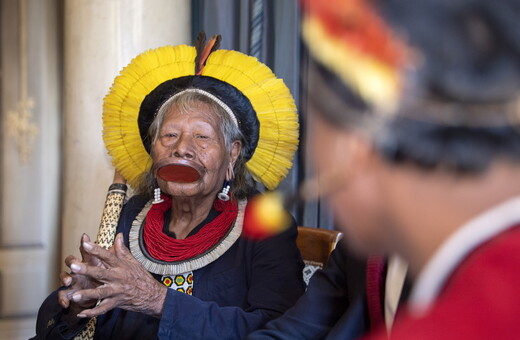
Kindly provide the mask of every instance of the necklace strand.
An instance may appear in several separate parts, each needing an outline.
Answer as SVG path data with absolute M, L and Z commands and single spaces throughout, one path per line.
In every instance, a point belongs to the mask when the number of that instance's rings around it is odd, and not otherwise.
M 215 200 L 214 207 L 220 214 L 210 222 L 205 225 L 201 231 L 184 239 L 176 239 L 169 236 L 163 232 L 164 220 L 164 213 L 171 208 L 171 198 L 163 195 L 164 202 L 153 205 L 146 216 L 145 224 L 143 233 L 144 243 L 148 252 L 154 259 L 168 262 L 181 261 L 194 257 L 203 253 L 218 243 L 221 238 L 225 236 L 227 232 L 237 217 L 238 211 L 237 203 L 233 200 L 225 202 L 220 200 Z

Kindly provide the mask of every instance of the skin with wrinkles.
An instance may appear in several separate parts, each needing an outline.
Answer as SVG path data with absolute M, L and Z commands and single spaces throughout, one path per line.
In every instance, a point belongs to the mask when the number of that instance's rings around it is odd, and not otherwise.
M 114 246 L 108 250 L 88 241 L 85 234 L 80 248 L 84 256 L 99 260 L 101 265 L 89 265 L 70 256 L 69 261 L 72 272 L 71 277 L 81 278 L 81 283 L 86 285 L 82 290 L 76 290 L 72 295 L 72 299 L 77 305 L 84 307 L 91 306 L 79 312 L 78 317 L 91 317 L 103 314 L 112 309 L 117 307 L 150 315 L 156 317 L 160 317 L 167 291 L 167 287 L 161 284 L 135 259 L 124 245 L 122 234 L 118 234 L 115 239 Z M 103 299 L 99 306 L 92 306 L 99 299 Z M 66 301 L 61 305 L 66 308 Z M 88 278 L 94 279 L 95 283 Z M 60 295 L 60 304 L 62 299 Z

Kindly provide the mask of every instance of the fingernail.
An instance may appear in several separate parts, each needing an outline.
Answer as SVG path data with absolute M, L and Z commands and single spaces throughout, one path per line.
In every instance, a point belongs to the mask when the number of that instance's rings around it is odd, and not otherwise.
M 82 294 L 74 294 L 72 297 L 72 299 L 76 302 L 80 301 L 82 296 L 80 295 Z
M 65 280 L 65 284 L 66 286 L 70 286 L 72 279 L 70 278 L 66 278 Z
M 93 249 L 93 245 L 88 242 L 83 242 L 83 247 L 88 250 L 92 250 Z
M 70 265 L 70 267 L 73 272 L 79 272 L 81 268 L 78 264 L 74 263 Z
M 85 318 L 86 316 L 86 315 L 82 313 L 78 313 L 80 314 L 77 314 L 77 317 L 81 318 Z

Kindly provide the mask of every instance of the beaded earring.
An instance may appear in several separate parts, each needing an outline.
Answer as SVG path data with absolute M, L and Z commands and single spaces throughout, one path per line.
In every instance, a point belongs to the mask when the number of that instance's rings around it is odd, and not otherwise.
M 230 181 L 226 180 L 224 183 L 222 191 L 217 195 L 218 198 L 223 201 L 228 201 L 230 198 L 229 193 L 228 195 L 230 188 Z
M 154 198 L 152 202 L 152 204 L 158 204 L 163 202 L 164 201 L 161 197 L 161 190 L 159 186 L 158 185 L 157 181 L 155 179 L 154 184 Z

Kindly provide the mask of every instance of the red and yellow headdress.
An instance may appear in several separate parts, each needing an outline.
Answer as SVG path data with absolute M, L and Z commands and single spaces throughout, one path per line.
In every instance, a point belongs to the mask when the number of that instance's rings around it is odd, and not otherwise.
M 313 58 L 326 67 L 347 85 L 369 105 L 377 111 L 383 113 L 393 111 L 398 104 L 403 80 L 401 76 L 402 67 L 406 58 L 406 48 L 399 42 L 368 1 L 360 0 L 332 0 L 322 1 L 302 0 L 303 13 L 302 26 L 302 35 Z

